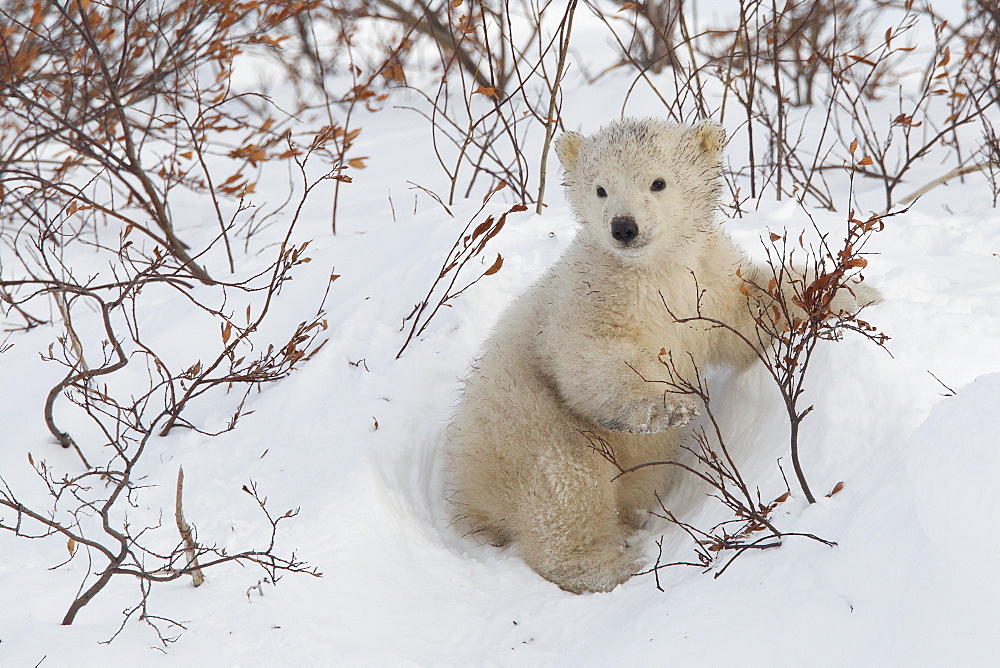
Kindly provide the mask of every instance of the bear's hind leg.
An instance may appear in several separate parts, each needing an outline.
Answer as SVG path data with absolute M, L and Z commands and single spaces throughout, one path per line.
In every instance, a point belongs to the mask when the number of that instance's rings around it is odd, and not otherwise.
M 614 478 L 616 471 L 596 453 L 578 447 L 569 452 L 553 449 L 540 456 L 527 485 L 516 523 L 515 545 L 528 565 L 540 575 L 568 591 L 575 593 L 609 591 L 639 570 L 642 564 L 641 552 L 630 539 L 635 530 L 620 519 Z

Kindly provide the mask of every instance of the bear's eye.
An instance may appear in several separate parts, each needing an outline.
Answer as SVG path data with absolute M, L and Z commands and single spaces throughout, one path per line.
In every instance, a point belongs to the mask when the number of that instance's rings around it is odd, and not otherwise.
M 651 191 L 657 192 L 664 190 L 666 185 L 664 179 L 657 179 L 652 182 L 651 187 Z
M 596 192 L 598 197 L 601 198 L 606 198 L 607 194 L 606 190 L 602 187 L 598 185 Z

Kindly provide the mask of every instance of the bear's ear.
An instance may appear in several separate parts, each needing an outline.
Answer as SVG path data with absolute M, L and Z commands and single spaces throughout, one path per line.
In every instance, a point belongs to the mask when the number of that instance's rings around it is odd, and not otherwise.
M 566 132 L 558 137 L 555 142 L 555 149 L 561 163 L 565 171 L 571 171 L 576 164 L 583 138 L 581 134 L 574 132 Z
M 724 128 L 716 122 L 709 120 L 704 120 L 693 127 L 693 135 L 698 146 L 705 155 L 715 162 L 721 162 L 722 154 L 726 141 L 726 133 Z

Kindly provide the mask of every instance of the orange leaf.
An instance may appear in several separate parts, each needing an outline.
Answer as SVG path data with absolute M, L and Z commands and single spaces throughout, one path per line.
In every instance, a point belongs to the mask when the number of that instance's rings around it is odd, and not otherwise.
M 497 192 L 508 186 L 508 182 L 504 180 L 500 180 L 498 184 L 493 188 L 484 196 L 483 201 L 485 203 Z
M 502 266 L 503 262 L 502 256 L 498 254 L 497 258 L 493 264 L 484 274 L 484 276 L 487 276 L 495 274 L 499 271 Z
M 937 65 L 937 67 L 943 67 L 950 62 L 950 47 L 946 46 L 943 53 L 943 57 Z
M 353 168 L 358 169 L 365 169 L 365 162 L 363 162 L 367 159 L 367 155 L 366 157 L 359 157 L 353 158 L 348 161 L 348 165 Z
M 231 324 L 228 320 L 223 327 L 222 332 L 222 339 L 224 344 L 226 344 L 231 336 L 231 332 L 232 328 Z
M 873 161 L 871 157 L 866 155 L 857 163 L 860 166 L 870 165 L 874 162 Z
M 627 2 L 623 4 L 623 6 L 618 10 L 616 11 L 621 12 L 631 9 L 634 9 L 636 6 L 636 4 L 632 2 Z
M 44 16 L 41 0 L 36 0 L 32 4 L 33 14 L 29 22 L 29 27 L 34 28 L 41 24 Z
M 772 232 L 771 234 L 770 232 L 770 241 L 775 242 L 783 238 L 781 236 L 777 234 Z
M 858 146 L 858 141 L 859 140 L 855 139 L 850 143 L 849 150 L 850 154 L 853 156 L 854 153 Z
M 389 80 L 397 82 L 401 82 L 405 81 L 404 71 L 398 61 L 393 61 L 385 66 L 382 72 L 382 76 Z
M 830 493 L 826 495 L 827 499 L 838 493 L 843 489 L 845 483 L 841 482 L 836 483 L 836 484 Z
M 488 98 L 495 97 L 496 91 L 494 86 L 489 87 L 481 86 L 473 91 L 473 94 L 481 94 Z
M 494 217 L 489 216 L 485 221 L 477 226 L 474 230 L 471 236 L 470 240 L 474 240 L 489 229 L 492 225 L 494 221 Z

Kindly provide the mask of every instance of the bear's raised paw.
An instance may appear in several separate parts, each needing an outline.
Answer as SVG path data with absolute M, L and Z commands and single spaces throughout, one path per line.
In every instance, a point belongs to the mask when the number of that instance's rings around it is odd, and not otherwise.
M 658 433 L 668 428 L 684 426 L 694 421 L 701 413 L 698 404 L 691 399 L 680 397 L 671 397 L 667 398 L 662 397 L 648 398 L 634 400 L 627 405 L 625 413 L 625 419 L 614 425 L 611 430 L 632 433 L 651 434 Z

